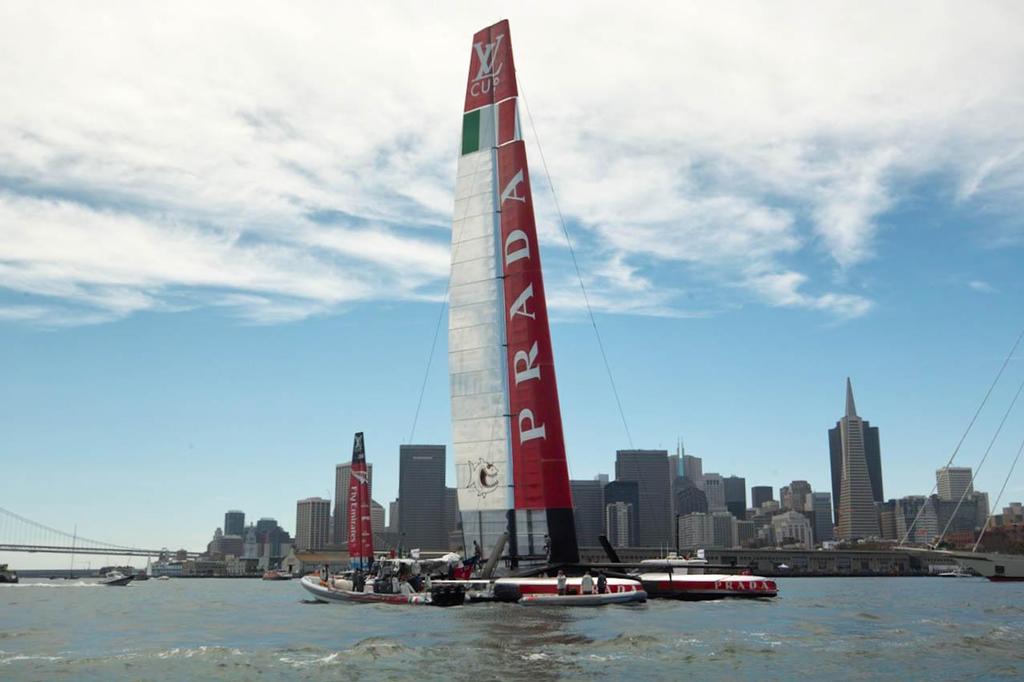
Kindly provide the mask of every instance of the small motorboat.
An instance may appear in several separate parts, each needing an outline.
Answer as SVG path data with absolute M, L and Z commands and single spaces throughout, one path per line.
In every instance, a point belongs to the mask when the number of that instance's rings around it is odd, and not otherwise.
M 0 564 L 0 583 L 9 583 L 11 584 L 19 582 L 18 574 L 14 571 L 9 569 L 7 564 Z
M 272 581 L 291 580 L 293 576 L 289 573 L 283 571 L 273 570 L 267 570 L 262 576 L 262 580 Z
M 101 579 L 99 584 L 107 586 L 126 586 L 135 579 L 135 575 L 125 575 L 118 572 L 111 572 Z
M 166 575 L 160 575 L 155 578 L 156 580 L 165 581 L 170 580 L 170 577 Z
M 569 594 L 563 595 L 543 593 L 526 594 L 521 597 L 518 603 L 522 605 L 590 607 L 612 604 L 645 603 L 648 595 L 642 590 L 630 590 L 620 592 L 597 594 Z
M 334 579 L 330 583 L 315 575 L 307 575 L 300 579 L 301 586 L 314 596 L 318 601 L 327 602 L 358 603 L 410 604 L 415 605 L 430 605 L 432 601 L 430 593 L 388 593 L 357 591 L 353 590 L 351 581 L 344 579 Z

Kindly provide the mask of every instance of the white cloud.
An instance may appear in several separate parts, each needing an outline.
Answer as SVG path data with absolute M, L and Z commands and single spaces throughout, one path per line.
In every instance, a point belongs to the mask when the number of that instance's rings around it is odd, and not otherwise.
M 114 319 L 139 311 L 222 305 L 258 323 L 295 319 L 365 300 L 435 299 L 443 288 L 458 124 L 471 33 L 509 9 L 504 5 L 347 7 L 333 4 L 97 5 L 0 6 L 0 80 L 9 94 L 0 110 L 0 287 L 36 295 L 29 312 L 7 312 L 3 319 Z M 878 249 L 879 217 L 900 201 L 904 188 L 925 177 L 950 176 L 955 199 L 988 207 L 1017 205 L 1024 194 L 1024 101 L 1019 97 L 1024 49 L 1016 34 L 1024 10 L 1012 5 L 859 4 L 856 8 L 722 3 L 714 5 L 517 8 L 511 17 L 519 69 L 574 236 L 595 307 L 612 312 L 689 315 L 751 300 L 854 318 L 870 310 L 872 301 L 843 289 Z M 563 244 L 534 145 L 530 147 L 542 238 L 549 249 Z M 563 268 L 549 273 L 548 295 L 554 308 L 579 309 L 573 273 Z M 693 306 L 688 293 L 715 290 Z
M 988 282 L 980 280 L 973 280 L 968 283 L 968 287 L 977 292 L 988 294 L 994 294 L 1000 292 Z

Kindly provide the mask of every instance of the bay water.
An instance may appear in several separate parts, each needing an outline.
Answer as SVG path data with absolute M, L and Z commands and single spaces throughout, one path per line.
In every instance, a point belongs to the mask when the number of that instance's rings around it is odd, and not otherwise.
M 566 679 L 757 679 L 989 679 L 1024 675 L 1024 583 L 996 584 L 977 578 L 781 578 L 779 599 L 690 602 L 653 600 L 644 605 L 577 609 L 485 603 L 452 608 L 314 603 L 296 582 L 227 579 L 152 580 L 120 588 L 100 586 L 91 581 L 26 580 L 17 585 L 0 585 L 0 680 L 255 680 L 498 679 L 535 681 Z

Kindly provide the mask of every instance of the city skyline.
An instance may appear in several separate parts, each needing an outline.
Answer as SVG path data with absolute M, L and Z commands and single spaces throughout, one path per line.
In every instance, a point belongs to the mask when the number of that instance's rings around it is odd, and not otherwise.
M 41 522 L 122 543 L 203 546 L 209 523 L 226 509 L 258 509 L 287 523 L 297 499 L 335 496 L 329 479 L 354 431 L 366 431 L 379 502 L 397 495 L 399 446 L 410 442 L 452 445 L 445 338 L 431 351 L 447 283 L 459 98 L 465 82 L 465 36 L 495 18 L 497 5 L 467 8 L 380 8 L 371 22 L 328 8 L 318 20 L 266 12 L 125 10 L 112 19 L 82 8 L 32 8 L 1 21 L 7 82 L 21 95 L 0 116 L 6 170 L 0 178 L 0 423 L 4 506 Z M 569 467 L 574 480 L 610 472 L 617 449 L 672 449 L 680 434 L 710 471 L 777 488 L 798 479 L 828 491 L 829 465 L 821 429 L 835 422 L 837 385 L 851 375 L 866 415 L 884 428 L 886 497 L 928 493 L 934 470 L 945 464 L 1020 326 L 1022 224 L 1016 210 L 1024 191 L 1015 90 L 1023 47 L 1002 30 L 1013 23 L 996 9 L 922 13 L 891 7 L 871 21 L 852 22 L 839 10 L 779 8 L 740 15 L 718 8 L 651 26 L 624 8 L 569 17 L 526 9 L 513 11 L 521 77 L 537 126 L 526 131 Z M 1023 368 L 1015 359 L 954 464 L 974 467 Z M 549 164 L 604 344 L 596 343 L 544 172 Z M 1024 428 L 1014 416 L 975 485 L 995 492 Z M 38 45 L 57 42 L 76 55 L 73 71 L 40 57 Z M 379 45 L 415 41 L 429 28 L 432 38 L 414 60 Z M 736 61 L 707 60 L 705 54 L 733 54 L 750 20 L 760 28 Z M 644 50 L 606 39 L 611 30 L 648 36 Z M 236 41 L 226 57 L 220 41 L 198 41 L 197 24 Z M 665 64 L 673 65 L 663 79 L 637 79 Z M 222 58 L 232 79 L 203 67 Z M 125 39 L 96 44 L 90 35 L 104 31 Z M 612 395 L 602 356 L 606 355 L 620 396 Z M 1007 499 L 1024 498 L 1024 485 L 1011 481 Z M 168 93 L 180 93 L 183 106 L 167 106 Z

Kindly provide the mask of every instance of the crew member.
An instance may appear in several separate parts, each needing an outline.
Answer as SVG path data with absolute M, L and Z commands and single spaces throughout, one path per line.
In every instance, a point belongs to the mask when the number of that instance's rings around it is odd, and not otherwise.
M 593 578 L 588 570 L 584 575 L 581 581 L 581 593 L 583 594 L 592 595 L 594 590 L 594 583 Z
M 603 594 L 607 593 L 607 579 L 605 574 L 603 570 L 598 573 L 597 585 L 599 594 Z
M 559 596 L 565 596 L 566 592 L 566 577 L 563 571 L 559 569 L 557 576 L 557 592 Z

